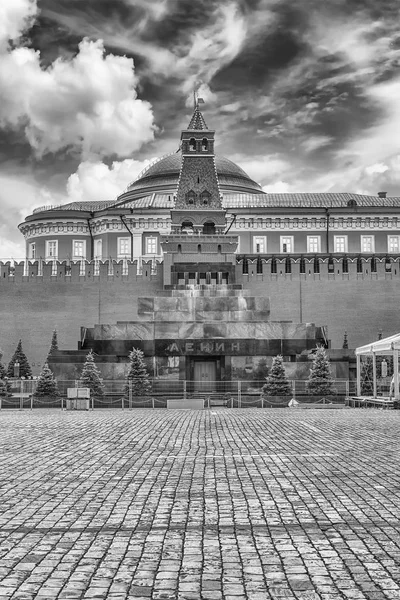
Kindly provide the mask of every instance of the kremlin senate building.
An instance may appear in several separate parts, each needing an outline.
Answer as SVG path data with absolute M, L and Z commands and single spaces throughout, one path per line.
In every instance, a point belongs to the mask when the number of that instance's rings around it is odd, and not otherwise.
M 92 348 L 104 379 L 120 379 L 125 377 L 129 352 L 134 346 L 143 350 L 153 377 L 183 379 L 189 382 L 238 380 L 251 374 L 262 360 L 270 364 L 272 357 L 282 353 L 289 378 L 300 379 L 308 375 L 310 353 L 319 343 L 328 348 L 334 378 L 353 378 L 352 348 L 376 339 L 380 331 L 386 336 L 399 331 L 398 300 L 400 285 L 400 197 L 356 195 L 350 192 L 330 193 L 268 194 L 234 162 L 213 152 L 216 132 L 208 127 L 197 102 L 188 126 L 181 132 L 180 150 L 154 161 L 114 201 L 74 202 L 60 206 L 46 206 L 35 210 L 18 226 L 26 241 L 26 262 L 0 264 L 4 322 L 2 346 L 7 361 L 20 337 L 36 376 L 46 360 L 52 329 L 57 329 L 60 350 L 51 356 L 51 366 L 58 379 L 76 379 L 88 352 Z

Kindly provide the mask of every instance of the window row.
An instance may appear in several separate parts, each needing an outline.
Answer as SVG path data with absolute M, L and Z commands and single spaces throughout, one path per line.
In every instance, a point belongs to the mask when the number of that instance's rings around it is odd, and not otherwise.
M 364 253 L 375 253 L 375 235 L 360 235 L 360 246 L 358 251 Z M 333 252 L 338 253 L 348 253 L 348 235 L 334 235 L 333 240 Z M 294 236 L 280 236 L 280 253 L 294 253 L 296 250 L 294 244 Z M 315 236 L 307 236 L 307 253 L 321 253 L 321 235 Z M 267 247 L 267 236 L 255 236 L 253 239 L 253 252 L 262 254 L 268 252 Z M 387 252 L 392 253 L 396 253 L 400 252 L 400 235 L 387 235 Z
M 87 254 L 86 249 L 86 240 L 72 240 L 71 257 L 74 260 L 85 259 Z M 129 258 L 131 255 L 131 237 L 121 237 L 117 239 L 117 253 L 119 258 Z M 59 256 L 59 240 L 46 240 L 45 245 L 45 260 L 57 260 Z M 157 237 L 147 236 L 145 239 L 145 255 L 158 255 L 158 242 Z M 94 259 L 101 259 L 103 255 L 103 249 L 102 240 L 94 240 Z M 28 258 L 32 260 L 38 258 L 36 242 L 30 242 L 28 250 Z
M 75 259 L 86 258 L 86 240 L 73 240 L 72 245 L 72 258 Z M 45 259 L 47 260 L 58 259 L 58 240 L 47 240 L 45 243 Z M 28 258 L 33 260 L 38 258 L 36 242 L 31 242 L 33 243 L 29 243 Z

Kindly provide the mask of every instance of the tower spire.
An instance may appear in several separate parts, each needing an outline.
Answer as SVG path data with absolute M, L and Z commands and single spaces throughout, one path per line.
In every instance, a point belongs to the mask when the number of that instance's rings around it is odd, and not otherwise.
M 199 97 L 195 87 L 193 91 L 194 111 L 188 127 L 189 130 L 208 130 L 208 128 L 199 107 L 199 104 L 204 104 L 203 98 Z

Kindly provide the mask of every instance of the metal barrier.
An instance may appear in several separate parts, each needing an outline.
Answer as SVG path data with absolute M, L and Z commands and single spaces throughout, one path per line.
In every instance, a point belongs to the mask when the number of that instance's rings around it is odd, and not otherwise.
M 207 399 L 213 394 L 218 396 L 223 395 L 229 398 L 229 402 L 224 404 L 229 408 L 276 408 L 283 405 L 287 406 L 287 399 L 283 403 L 276 397 L 270 398 L 264 396 L 262 388 L 265 384 L 265 380 L 257 380 L 245 379 L 229 381 L 194 381 L 174 379 L 149 378 L 150 390 L 148 394 L 140 395 L 135 394 L 135 382 L 128 382 L 124 380 L 104 380 L 104 395 L 91 398 L 91 409 L 99 409 L 103 408 L 128 410 L 136 408 L 166 408 L 169 399 L 183 400 L 187 399 L 204 398 L 204 407 L 207 407 Z M 0 409 L 66 408 L 67 390 L 72 387 L 81 387 L 79 381 L 73 380 L 66 380 L 58 381 L 59 396 L 54 398 L 41 398 L 34 395 L 37 381 L 33 379 L 8 379 L 11 396 L 0 396 Z M 320 397 L 311 398 L 307 392 L 307 380 L 290 380 L 291 388 L 291 397 L 295 398 L 297 402 L 318 402 Z M 334 385 L 336 392 L 334 401 L 344 402 L 346 397 L 356 396 L 356 381 L 335 380 Z

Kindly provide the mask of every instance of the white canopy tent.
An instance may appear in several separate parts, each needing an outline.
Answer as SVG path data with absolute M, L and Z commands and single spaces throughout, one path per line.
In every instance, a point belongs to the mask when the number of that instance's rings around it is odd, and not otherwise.
M 376 356 L 378 355 L 393 356 L 393 360 L 394 396 L 395 400 L 399 400 L 400 396 L 399 391 L 399 371 L 398 362 L 400 350 L 400 333 L 395 335 L 394 335 L 357 348 L 355 349 L 357 364 L 357 395 L 361 397 L 361 358 L 363 355 L 372 356 L 373 364 L 373 394 L 375 398 L 377 395 L 376 368 Z

